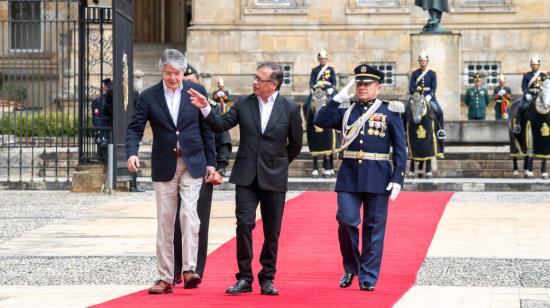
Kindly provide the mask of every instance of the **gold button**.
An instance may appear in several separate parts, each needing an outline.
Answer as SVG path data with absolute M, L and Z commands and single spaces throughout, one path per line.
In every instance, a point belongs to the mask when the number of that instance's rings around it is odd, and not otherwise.
M 176 152 L 178 150 L 175 148 L 173 148 L 173 152 Z
M 363 144 L 363 140 L 360 140 L 359 143 L 362 144 Z
M 362 135 L 366 134 L 365 133 L 363 129 L 360 133 Z
M 179 135 L 180 132 L 178 131 L 176 131 L 176 135 Z
M 361 164 L 362 164 L 362 160 L 358 160 L 358 163 Z

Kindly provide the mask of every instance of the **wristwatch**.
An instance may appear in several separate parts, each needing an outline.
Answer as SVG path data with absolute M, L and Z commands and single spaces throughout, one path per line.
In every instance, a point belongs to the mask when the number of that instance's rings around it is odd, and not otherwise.
M 226 176 L 226 172 L 225 168 L 220 168 L 216 170 L 216 171 L 222 175 L 224 177 Z

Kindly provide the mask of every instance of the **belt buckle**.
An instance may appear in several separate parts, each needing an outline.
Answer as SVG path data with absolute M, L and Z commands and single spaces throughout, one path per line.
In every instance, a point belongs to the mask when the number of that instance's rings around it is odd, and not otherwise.
M 365 153 L 363 152 L 360 152 L 356 153 L 356 158 L 359 159 L 364 159 L 365 157 Z

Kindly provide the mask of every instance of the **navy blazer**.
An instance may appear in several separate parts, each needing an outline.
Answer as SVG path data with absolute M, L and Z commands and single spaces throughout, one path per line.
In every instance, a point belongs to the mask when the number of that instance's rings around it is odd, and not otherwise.
M 216 166 L 216 159 L 214 134 L 205 124 L 199 109 L 191 104 L 187 90 L 191 88 L 195 89 L 206 97 L 207 93 L 203 86 L 189 81 L 184 81 L 177 121 L 177 127 L 174 123 L 170 114 L 164 93 L 163 83 L 162 81 L 142 92 L 138 100 L 133 117 L 128 126 L 126 140 L 127 157 L 138 154 L 139 144 L 142 138 L 146 122 L 149 121 L 153 134 L 152 157 L 151 156 L 152 180 L 162 182 L 172 180 L 175 174 L 177 161 L 176 150 L 176 142 L 179 142 L 184 161 L 192 177 L 196 178 L 205 176 L 207 166 Z
M 387 102 L 383 101 L 379 108 L 365 125 L 360 135 L 349 145 L 348 150 L 382 154 L 390 152 L 390 147 L 392 148 L 393 170 L 390 161 L 348 159 L 344 158 L 338 173 L 335 191 L 340 192 L 350 192 L 354 193 L 365 192 L 381 194 L 390 194 L 386 189 L 389 182 L 394 182 L 403 186 L 407 157 L 404 128 L 400 114 L 389 110 Z M 322 107 L 317 113 L 314 123 L 319 127 L 341 129 L 344 114 L 347 109 L 339 108 L 340 104 L 332 100 L 327 105 Z M 348 125 L 356 121 L 369 108 L 357 103 L 352 111 L 348 120 Z M 370 124 L 374 127 L 379 127 L 380 134 L 370 134 L 369 129 Z

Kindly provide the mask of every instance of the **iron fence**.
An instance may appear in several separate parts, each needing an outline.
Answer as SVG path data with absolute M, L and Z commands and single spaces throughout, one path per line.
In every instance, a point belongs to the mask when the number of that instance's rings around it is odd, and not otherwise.
M 110 73 L 108 53 L 110 35 L 106 28 L 110 23 L 110 8 L 87 8 L 84 1 L 70 0 L 29 0 L 23 1 L 9 0 L 0 2 L 0 11 L 7 11 L 7 18 L 0 18 L 0 181 L 70 181 L 74 167 L 81 161 L 100 160 L 102 151 L 98 145 L 111 135 L 109 125 L 93 126 L 91 101 L 100 95 L 100 81 Z

